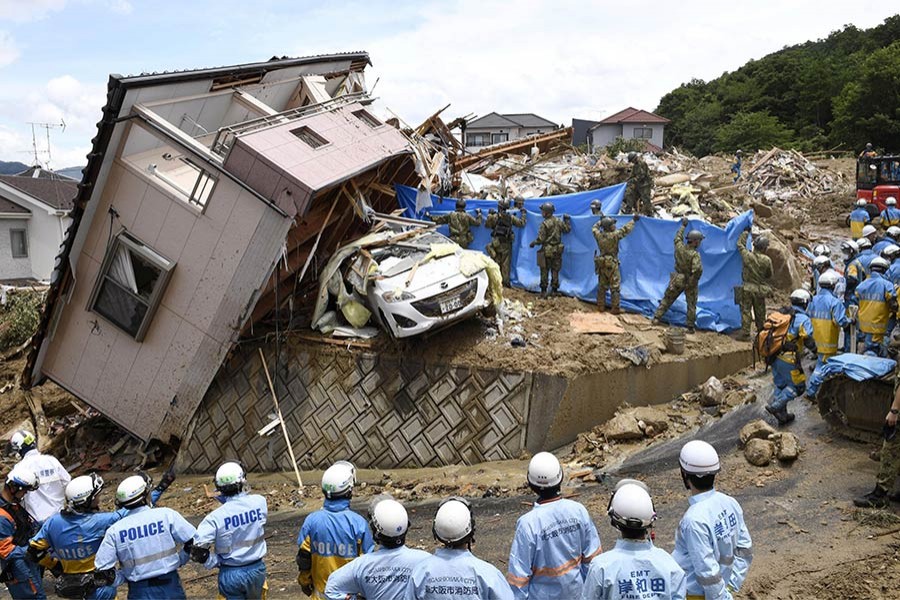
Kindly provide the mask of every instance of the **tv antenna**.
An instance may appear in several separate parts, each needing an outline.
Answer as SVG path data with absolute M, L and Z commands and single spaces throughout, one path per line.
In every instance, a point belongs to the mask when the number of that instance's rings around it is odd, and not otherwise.
M 66 130 L 66 122 L 61 118 L 59 124 L 42 122 L 27 122 L 31 126 L 32 134 L 32 151 L 34 159 L 33 166 L 41 166 L 40 155 L 46 155 L 46 168 L 49 169 L 51 160 L 51 152 L 50 133 L 51 129 L 59 128 L 63 132 Z M 45 129 L 46 137 L 46 150 L 39 150 L 37 140 L 38 135 L 37 128 L 41 128 Z

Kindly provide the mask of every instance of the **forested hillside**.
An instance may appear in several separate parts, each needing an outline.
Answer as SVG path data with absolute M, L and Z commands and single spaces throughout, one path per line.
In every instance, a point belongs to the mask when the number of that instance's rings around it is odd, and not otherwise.
M 754 150 L 775 145 L 811 150 L 839 148 L 858 151 L 868 141 L 883 151 L 900 152 L 900 14 L 871 29 L 863 31 L 851 25 L 829 35 L 826 39 L 785 48 L 708 82 L 695 79 L 664 95 L 655 111 L 673 121 L 666 129 L 666 144 L 682 147 L 698 155 L 721 151 L 730 152 L 738 148 Z

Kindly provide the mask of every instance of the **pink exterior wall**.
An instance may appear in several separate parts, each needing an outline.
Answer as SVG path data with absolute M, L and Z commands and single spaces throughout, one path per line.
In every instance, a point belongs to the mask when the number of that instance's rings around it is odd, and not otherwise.
M 91 200 L 99 203 L 78 262 L 73 293 L 54 334 L 42 370 L 53 380 L 145 440 L 154 437 L 167 442 L 169 434 L 180 436 L 234 339 L 249 298 L 265 282 L 291 221 L 221 176 L 203 214 L 150 181 L 149 176 L 117 159 L 101 196 Z M 123 226 L 144 243 L 176 263 L 160 305 L 141 344 L 87 308 L 106 250 L 111 225 L 107 215 L 110 205 L 120 214 L 113 228 L 114 235 Z

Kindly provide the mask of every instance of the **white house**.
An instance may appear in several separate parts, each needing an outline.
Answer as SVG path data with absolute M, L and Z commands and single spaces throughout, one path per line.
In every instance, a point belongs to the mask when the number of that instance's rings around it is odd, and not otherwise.
M 464 130 L 464 143 L 467 148 L 476 148 L 498 144 L 548 132 L 559 129 L 559 125 L 532 113 L 518 114 L 500 114 L 493 112 L 467 123 Z
M 55 260 L 71 220 L 69 216 L 77 190 L 77 182 L 39 168 L 34 168 L 17 175 L 0 175 L 0 281 L 30 280 L 49 281 L 54 268 Z
M 670 122 L 668 119 L 650 112 L 629 107 L 604 119 L 589 129 L 588 138 L 591 149 L 606 147 L 618 137 L 626 139 L 643 139 L 647 145 L 647 151 L 658 152 L 662 150 L 665 125 Z

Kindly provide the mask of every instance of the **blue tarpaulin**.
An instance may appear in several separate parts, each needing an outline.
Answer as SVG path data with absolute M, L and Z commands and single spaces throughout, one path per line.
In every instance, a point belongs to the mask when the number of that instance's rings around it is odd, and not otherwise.
M 535 238 L 542 218 L 539 207 L 544 201 L 556 205 L 556 215 L 571 214 L 572 232 L 563 236 L 565 248 L 560 276 L 561 292 L 595 303 L 597 283 L 593 259 L 597 246 L 591 231 L 598 218 L 590 213 L 590 202 L 597 197 L 603 202 L 604 214 L 615 216 L 618 228 L 627 223 L 632 217 L 618 214 L 626 185 L 619 185 L 581 193 L 524 200 L 528 218 L 524 229 L 517 229 L 512 258 L 511 279 L 513 286 L 539 291 L 539 271 L 536 258 L 536 250 L 527 246 Z M 740 328 L 740 312 L 734 301 L 733 288 L 741 284 L 741 260 L 736 245 L 739 235 L 753 219 L 749 211 L 731 220 L 725 230 L 699 221 L 691 221 L 687 230 L 698 229 L 706 236 L 700 249 L 703 266 L 697 314 L 697 328 L 718 331 Z M 638 222 L 634 231 L 620 243 L 620 256 L 622 279 L 622 306 L 626 310 L 651 316 L 662 298 L 674 267 L 674 236 L 679 226 L 679 222 L 645 217 Z M 455 210 L 455 198 L 432 197 L 434 207 L 416 215 L 415 210 L 416 189 L 396 185 L 399 205 L 408 217 L 422 217 L 426 214 L 441 214 Z M 665 320 L 678 324 L 685 324 L 686 306 L 683 295 L 667 313 Z M 490 231 L 485 226 L 473 228 L 474 240 L 470 248 L 483 251 L 490 240 Z M 496 208 L 496 200 L 467 199 L 467 211 L 473 213 L 475 208 L 481 208 L 486 218 L 488 209 Z M 447 235 L 446 225 L 438 229 Z
M 880 378 L 893 372 L 897 363 L 894 360 L 858 354 L 846 353 L 831 357 L 820 369 L 821 375 L 825 377 L 842 374 L 856 381 L 863 381 Z

